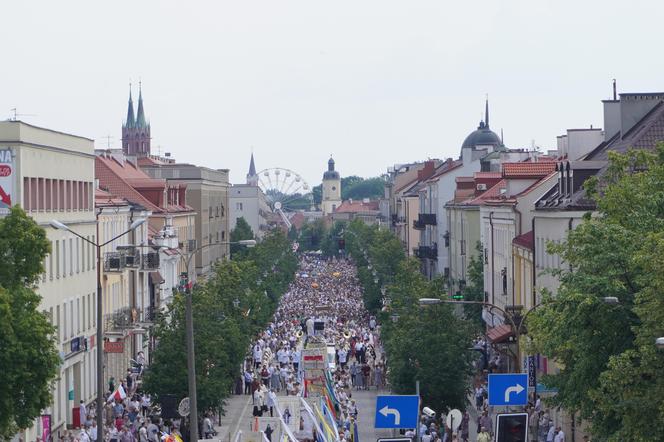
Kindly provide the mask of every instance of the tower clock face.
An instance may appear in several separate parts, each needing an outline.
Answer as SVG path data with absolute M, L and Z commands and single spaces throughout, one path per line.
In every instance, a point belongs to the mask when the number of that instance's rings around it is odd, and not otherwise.
M 332 191 L 336 191 L 336 186 L 332 186 Z

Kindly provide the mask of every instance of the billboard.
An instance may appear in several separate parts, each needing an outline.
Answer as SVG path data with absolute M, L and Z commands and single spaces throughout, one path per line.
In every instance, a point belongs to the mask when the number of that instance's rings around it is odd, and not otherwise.
M 14 190 L 14 183 L 16 174 L 14 156 L 11 148 L 6 148 L 4 149 L 0 149 L 0 215 L 7 215 L 11 206 L 17 203 Z

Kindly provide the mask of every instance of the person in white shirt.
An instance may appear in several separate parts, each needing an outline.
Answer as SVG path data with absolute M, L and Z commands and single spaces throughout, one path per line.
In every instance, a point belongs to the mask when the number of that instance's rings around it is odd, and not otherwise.
M 553 440 L 555 442 L 565 442 L 565 435 L 563 431 L 559 425 L 556 429 L 556 434 Z
M 82 428 L 79 435 L 79 441 L 82 442 L 90 442 L 90 438 L 88 433 L 87 428 Z
M 546 442 L 554 442 L 555 428 L 552 423 L 547 434 Z

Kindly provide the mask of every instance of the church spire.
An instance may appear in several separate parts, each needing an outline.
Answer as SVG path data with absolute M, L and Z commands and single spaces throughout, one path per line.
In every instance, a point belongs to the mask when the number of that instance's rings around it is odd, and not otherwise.
M 125 127 L 130 128 L 134 127 L 135 125 L 135 121 L 133 103 L 131 92 L 131 84 L 130 82 L 129 89 L 129 98 L 128 105 L 127 118 L 125 123 Z
M 486 98 L 485 109 L 485 127 L 488 128 L 489 128 L 489 111 L 488 94 Z
M 253 153 L 252 151 L 251 156 L 249 169 L 248 176 L 254 176 L 256 175 L 256 171 Z
M 142 94 L 142 86 L 140 81 L 139 83 L 139 97 L 137 114 L 136 121 L 136 126 L 140 128 L 146 127 L 147 126 L 144 112 Z
M 251 154 L 250 164 L 248 173 L 246 177 L 246 183 L 249 185 L 257 186 L 258 184 L 258 177 L 256 171 L 255 163 L 254 160 L 253 151 Z

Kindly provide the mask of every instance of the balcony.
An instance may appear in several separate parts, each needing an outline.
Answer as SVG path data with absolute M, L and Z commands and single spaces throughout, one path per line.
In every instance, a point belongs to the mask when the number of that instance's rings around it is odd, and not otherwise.
M 104 272 L 122 272 L 126 267 L 126 255 L 122 252 L 110 252 L 105 254 L 104 265 Z
M 423 223 L 418 219 L 417 220 L 413 220 L 413 228 L 417 230 L 424 230 L 425 228 L 425 224 Z
M 159 314 L 160 310 L 158 307 L 154 306 L 150 306 L 145 308 L 142 312 L 142 316 L 143 322 L 150 323 L 155 323 Z
M 132 248 L 124 251 L 125 257 L 125 266 L 129 268 L 138 268 L 140 265 L 140 253 L 138 249 Z
M 129 307 L 124 307 L 117 310 L 110 314 L 106 315 L 105 319 L 106 325 L 107 330 L 114 330 L 130 328 L 134 326 L 137 321 L 138 317 L 138 311 Z
M 437 260 L 438 253 L 437 244 L 434 244 L 430 246 L 419 246 L 417 249 L 416 254 L 418 258 L 423 259 Z
M 143 254 L 141 266 L 141 270 L 146 271 L 153 271 L 159 269 L 160 261 L 160 257 L 159 252 L 150 252 Z

